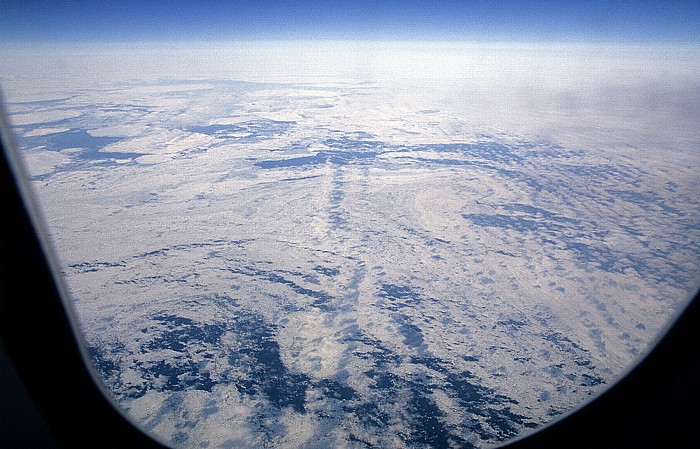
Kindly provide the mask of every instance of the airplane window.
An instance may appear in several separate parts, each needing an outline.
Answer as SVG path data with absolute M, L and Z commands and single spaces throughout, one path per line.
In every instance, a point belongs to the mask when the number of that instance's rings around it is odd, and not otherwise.
M 490 447 L 535 430 L 584 404 L 630 370 L 700 285 L 700 37 L 698 4 L 648 2 L 545 5 L 527 1 L 504 5 L 451 2 L 265 2 L 121 3 L 117 6 L 5 4 L 0 9 L 0 88 L 85 341 L 102 383 L 122 408 L 147 431 L 176 447 Z

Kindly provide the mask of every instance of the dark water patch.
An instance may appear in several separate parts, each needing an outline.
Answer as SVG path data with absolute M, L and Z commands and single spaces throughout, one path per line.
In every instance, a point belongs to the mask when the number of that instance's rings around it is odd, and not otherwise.
M 463 404 L 472 408 L 472 412 L 478 415 L 482 413 L 481 407 L 491 404 L 506 403 L 518 403 L 515 401 L 505 396 L 497 394 L 491 389 L 478 384 L 475 375 L 467 370 L 456 373 L 447 372 L 445 380 L 448 390 L 452 391 Z M 479 409 L 474 409 L 474 405 L 480 405 Z
M 509 320 L 501 320 L 497 321 L 493 328 L 494 329 L 498 326 L 502 326 L 510 329 L 511 330 L 520 330 L 522 327 L 527 326 L 527 322 L 510 319 L 507 319 Z
M 312 175 L 308 176 L 296 177 L 288 178 L 284 178 L 280 179 L 280 181 L 285 182 L 298 181 L 311 179 L 318 178 L 322 177 L 322 175 Z
M 455 397 L 467 413 L 482 417 L 487 425 L 495 430 L 496 434 L 479 426 L 473 428 L 484 440 L 502 440 L 514 436 L 521 430 L 523 426 L 528 427 L 530 423 L 527 417 L 513 412 L 507 404 L 518 404 L 515 400 L 504 395 L 498 394 L 493 390 L 478 383 L 476 378 L 470 371 L 464 371 L 460 373 L 447 373 L 445 377 L 446 390 Z
M 211 400 L 202 408 L 201 413 L 203 419 L 206 419 L 213 415 L 214 415 L 220 411 L 220 409 L 216 401 L 215 400 Z
M 68 131 L 38 136 L 27 137 L 19 136 L 18 141 L 20 147 L 29 148 L 43 146 L 45 150 L 58 151 L 74 148 L 78 150 L 69 154 L 69 161 L 56 167 L 50 172 L 32 177 L 37 180 L 43 180 L 59 172 L 71 171 L 82 168 L 87 165 L 109 167 L 119 166 L 145 154 L 132 152 L 105 152 L 101 149 L 111 144 L 123 140 L 123 137 L 98 137 L 90 135 L 86 129 L 73 129 Z
M 213 246 L 218 247 L 222 245 L 234 246 L 241 247 L 251 240 L 235 240 L 213 239 L 212 240 L 203 242 L 195 242 L 191 243 L 174 245 L 143 252 L 133 256 L 133 259 L 143 259 L 153 257 L 163 257 L 175 251 L 186 251 L 194 249 L 211 247 Z
M 269 169 L 291 167 L 296 167 L 308 165 L 316 165 L 325 163 L 328 160 L 320 153 L 312 156 L 306 156 L 286 159 L 270 160 L 256 162 L 254 165 L 258 166 L 264 169 Z
M 43 107 L 49 107 L 58 106 L 64 103 L 69 100 L 77 97 L 75 96 L 69 96 L 71 97 L 57 98 L 59 99 L 37 100 L 32 101 L 10 102 L 7 103 L 9 107 L 16 106 L 20 106 Z
M 303 287 L 296 283 L 277 274 L 273 273 L 266 273 L 263 278 L 271 282 L 277 283 L 288 286 L 296 293 L 302 295 L 308 296 L 312 298 L 326 302 L 332 299 L 331 295 L 325 292 L 313 290 Z
M 106 354 L 103 348 L 96 346 L 88 346 L 88 351 L 90 355 L 92 362 L 100 377 L 105 383 L 110 384 L 118 382 L 119 376 L 121 372 L 121 367 L 118 362 Z M 113 353 L 118 353 L 124 350 L 123 345 L 120 345 Z
M 388 151 L 405 153 L 407 156 L 399 156 L 421 163 L 445 165 L 472 165 L 499 171 L 508 177 L 521 178 L 525 176 L 522 172 L 509 170 L 504 167 L 515 165 L 520 166 L 528 158 L 546 157 L 547 159 L 569 157 L 572 152 L 566 152 L 557 147 L 548 147 L 544 145 L 508 145 L 491 141 L 484 141 L 476 143 L 432 144 L 409 146 L 398 146 L 371 139 L 368 134 L 366 138 L 355 138 L 349 135 L 329 139 L 322 141 L 329 149 L 316 154 L 285 159 L 262 161 L 255 164 L 265 169 L 288 167 L 296 167 L 329 163 L 340 165 L 355 163 L 369 162 L 379 154 Z M 414 157 L 409 154 L 414 151 L 444 153 L 452 153 L 458 157 L 437 158 Z M 525 182 L 539 184 L 533 177 Z
M 369 442 L 357 435 L 353 433 L 350 433 L 347 438 L 350 442 L 362 444 L 365 448 L 370 449 L 379 449 L 378 447 Z
M 177 152 L 177 158 L 190 159 L 206 153 L 210 150 L 206 147 L 202 146 L 202 147 L 187 148 Z
M 353 402 L 344 404 L 343 407 L 344 412 L 354 417 L 361 426 L 369 431 L 363 433 L 369 434 L 378 432 L 382 434 L 392 421 L 392 417 L 378 405 L 377 401 L 366 401 L 362 402 L 354 401 Z M 364 442 L 369 447 L 377 447 L 370 443 Z
M 355 135 L 347 135 L 336 138 L 330 138 L 323 141 L 324 145 L 330 148 L 335 148 L 343 150 L 339 152 L 348 152 L 348 150 L 358 150 L 379 149 L 388 145 L 385 142 L 373 140 L 367 140 L 373 138 L 370 134 L 359 132 L 362 134 L 355 133 Z
M 68 265 L 68 268 L 75 270 L 78 273 L 95 272 L 103 268 L 125 267 L 127 263 L 123 261 L 117 262 L 102 262 L 96 261 L 94 262 L 82 262 Z
M 408 286 L 400 286 L 393 284 L 383 284 L 379 287 L 381 288 L 381 293 L 379 293 L 379 296 L 395 299 L 408 299 L 413 298 L 414 294 L 413 290 Z
M 374 158 L 379 153 L 371 151 L 364 152 L 356 151 L 322 151 L 314 155 L 284 159 L 260 161 L 253 164 L 264 169 L 268 169 L 292 167 L 298 167 L 312 165 L 320 165 L 328 163 L 339 165 L 346 165 L 356 163 L 361 163 Z
M 195 361 L 195 354 L 207 353 L 203 359 L 211 359 L 217 351 L 213 350 L 220 344 L 221 335 L 226 331 L 225 323 L 214 324 L 198 323 L 189 318 L 166 314 L 161 314 L 153 317 L 154 324 L 147 326 L 140 331 L 152 337 L 140 347 L 140 354 L 156 353 L 163 351 L 172 351 L 178 354 L 160 360 L 135 362 L 135 366 L 146 383 L 146 387 L 127 395 L 133 398 L 141 396 L 149 389 L 160 391 L 179 391 L 191 389 L 210 391 L 216 382 L 212 378 L 210 372 L 205 369 L 206 362 Z
M 422 365 L 428 368 L 433 371 L 443 374 L 447 373 L 447 369 L 444 362 L 440 359 L 436 357 L 428 356 L 412 356 L 410 359 L 410 363 L 418 365 Z
M 231 272 L 241 274 L 248 276 L 255 276 L 267 281 L 287 286 L 295 293 L 316 299 L 311 305 L 329 311 L 335 310 L 329 305 L 335 297 L 324 291 L 315 290 L 304 287 L 293 281 L 279 274 L 274 272 L 256 269 L 252 267 L 248 267 L 245 269 L 232 269 Z
M 406 422 L 407 432 L 400 437 L 410 446 L 426 447 L 474 447 L 464 438 L 468 435 L 476 435 L 484 442 L 496 442 L 512 437 L 524 427 L 536 427 L 527 417 L 515 413 L 511 408 L 516 401 L 481 384 L 475 375 L 468 371 L 455 371 L 454 365 L 432 355 L 410 356 L 410 364 L 421 366 L 417 375 L 401 375 L 396 372 L 406 361 L 378 342 L 365 336 L 356 336 L 351 340 L 363 343 L 353 354 L 373 364 L 373 368 L 364 372 L 370 382 L 368 395 L 354 398 L 347 406 L 346 411 L 356 414 L 360 422 L 380 430 L 396 419 L 395 414 L 399 413 Z M 444 392 L 455 400 L 461 411 L 461 424 L 447 424 L 447 418 L 434 399 L 435 391 Z M 477 361 L 476 357 L 466 357 L 471 361 Z M 404 406 L 405 412 L 399 410 Z
M 433 386 L 426 382 L 428 378 L 406 379 L 395 374 L 381 370 L 369 370 L 365 374 L 375 382 L 369 387 L 373 393 L 371 402 L 366 402 L 352 408 L 355 413 L 367 415 L 360 420 L 380 430 L 396 419 L 392 417 L 393 413 L 387 414 L 381 410 L 386 409 L 392 409 L 394 405 L 407 399 L 405 406 L 405 412 L 399 412 L 406 421 L 406 433 L 400 435 L 403 441 L 411 446 L 429 445 L 428 447 L 444 448 L 453 447 L 473 447 L 460 436 L 460 432 L 454 431 L 448 428 L 445 422 L 445 414 L 432 398 L 433 392 Z
M 139 153 L 103 153 L 98 150 L 124 139 L 122 137 L 96 136 L 89 134 L 88 130 L 82 129 L 71 129 L 71 130 L 37 136 L 22 136 L 18 139 L 21 146 L 29 148 L 40 146 L 45 146 L 47 149 L 59 151 L 70 148 L 81 148 L 83 151 L 77 154 L 79 158 L 94 160 L 110 158 L 124 158 L 135 157 L 133 154 L 143 155 Z
M 384 372 L 372 369 L 365 372 L 364 374 L 374 381 L 374 384 L 370 385 L 369 389 L 379 390 L 386 394 L 392 395 L 396 393 L 397 386 L 402 385 L 404 380 L 399 376 L 390 372 Z
M 348 401 L 358 397 L 357 392 L 351 387 L 347 386 L 347 385 L 332 379 L 323 379 L 313 383 L 314 386 L 322 391 L 325 397 L 339 400 Z
M 376 296 L 387 299 L 390 303 L 382 306 L 387 310 L 396 311 L 404 307 L 414 307 L 422 302 L 422 297 L 409 286 L 403 286 L 386 283 L 382 283 L 380 286 L 380 291 Z
M 497 440 L 502 441 L 516 436 L 522 428 L 537 428 L 538 424 L 528 420 L 525 416 L 513 412 L 511 408 L 506 406 L 501 408 L 488 408 L 486 412 L 486 421 L 496 432 Z
M 440 375 L 434 379 L 443 379 L 432 383 L 431 388 L 443 390 L 456 399 L 462 408 L 469 414 L 482 417 L 489 426 L 496 431 L 496 435 L 491 431 L 485 429 L 478 423 L 472 423 L 470 431 L 479 434 L 482 439 L 489 440 L 497 439 L 502 440 L 516 435 L 522 427 L 532 427 L 536 425 L 530 422 L 527 417 L 512 412 L 509 404 L 518 404 L 515 400 L 504 395 L 498 394 L 494 390 L 479 384 L 475 375 L 469 371 L 454 372 L 443 360 L 435 357 L 415 357 L 410 360 L 416 364 L 420 364 Z
M 474 423 L 468 428 L 457 429 L 447 426 L 445 414 L 433 399 L 434 390 L 445 390 L 447 386 L 441 381 L 435 381 L 439 376 L 426 375 L 411 379 L 405 379 L 401 389 L 409 393 L 409 400 L 407 405 L 408 419 L 410 426 L 409 434 L 406 440 L 410 445 L 426 445 L 437 448 L 448 448 L 455 447 L 470 448 L 474 446 L 465 440 L 462 435 L 473 432 L 478 434 L 484 439 L 491 438 L 478 423 Z M 417 362 L 423 362 L 424 366 L 434 368 L 438 372 L 444 374 L 448 373 L 438 358 L 426 357 L 428 358 L 413 358 Z
M 563 372 L 562 368 L 564 367 L 564 363 L 559 363 L 561 364 L 557 364 L 546 366 L 548 367 L 543 368 L 543 371 L 547 374 L 552 377 L 557 378 L 561 376 Z
M 390 349 L 383 345 L 381 341 L 363 334 L 361 333 L 351 335 L 344 338 L 343 342 L 354 346 L 351 351 L 355 357 L 372 362 L 376 370 L 380 372 L 385 371 L 392 367 L 398 366 L 401 361 L 401 356 L 395 353 Z M 366 374 L 372 377 L 369 373 L 374 373 L 374 370 L 369 370 Z
M 199 276 L 196 274 L 191 274 L 179 278 L 173 277 L 170 275 L 154 275 L 135 278 L 131 277 L 127 279 L 120 279 L 112 282 L 116 285 L 132 285 L 151 286 L 157 283 L 180 283 L 187 284 L 191 279 L 195 279 Z M 201 284 L 192 284 L 196 286 Z
M 503 440 L 514 436 L 524 427 L 535 427 L 536 425 L 525 416 L 514 413 L 511 409 L 510 405 L 519 403 L 513 399 L 497 393 L 492 389 L 479 384 L 476 376 L 469 371 L 453 372 L 452 367 L 439 358 L 433 357 L 412 357 L 411 362 L 415 364 L 420 364 L 439 375 L 432 376 L 435 380 L 430 385 L 431 389 L 443 390 L 456 399 L 467 415 L 482 417 L 484 421 L 492 430 L 487 430 L 477 422 L 470 423 L 468 432 L 476 433 L 484 440 Z
M 56 120 L 43 122 L 18 125 L 13 125 L 12 128 L 15 133 L 15 139 L 16 137 L 18 147 L 23 148 L 30 148 L 36 146 L 24 142 L 31 140 L 34 140 L 41 136 L 26 136 L 26 134 L 44 128 L 72 128 L 76 126 L 73 120 L 69 119 L 60 119 Z
M 303 374 L 293 373 L 288 370 L 282 361 L 279 346 L 274 337 L 274 328 L 266 323 L 261 317 L 251 313 L 241 313 L 230 324 L 231 331 L 237 336 L 238 345 L 228 349 L 228 361 L 233 369 L 230 380 L 242 394 L 253 396 L 262 396 L 278 408 L 290 407 L 299 413 L 305 413 L 306 392 L 310 384 L 310 378 Z
M 567 337 L 557 333 L 553 332 L 548 334 L 543 335 L 543 339 L 553 344 L 558 350 L 568 354 L 568 358 L 572 360 L 575 365 L 574 369 L 575 375 L 567 374 L 568 378 L 573 381 L 580 375 L 582 379 L 580 385 L 588 387 L 604 384 L 605 380 L 596 374 L 596 367 L 591 361 L 589 356 L 590 352 Z M 589 332 L 601 351 L 605 352 L 604 342 L 595 340 L 600 338 L 600 334 L 597 329 L 593 329 Z M 555 365 L 559 368 L 559 373 L 563 374 L 566 367 L 564 364 Z M 581 374 L 582 369 L 586 370 Z
M 601 353 L 606 354 L 607 352 L 605 341 L 602 331 L 596 327 L 592 327 L 589 331 L 589 335 L 593 340 L 596 346 Z M 594 326 L 593 324 L 590 325 Z
M 248 132 L 245 127 L 233 124 L 215 124 L 211 125 L 205 125 L 191 126 L 185 129 L 186 131 L 203 134 L 220 138 L 237 138 L 237 134 Z
M 460 437 L 450 432 L 444 424 L 445 415 L 430 396 L 430 391 L 422 388 L 415 388 L 411 391 L 412 396 L 408 404 L 408 412 L 412 422 L 408 443 L 418 445 L 427 445 L 434 448 L 452 448 L 456 443 L 460 447 L 474 447 Z
M 219 139 L 223 139 L 241 141 L 252 142 L 275 137 L 283 134 L 296 124 L 296 122 L 290 121 L 280 121 L 265 119 L 252 120 L 235 124 L 223 124 L 201 125 L 191 126 L 185 129 L 186 131 L 209 135 Z
M 403 344 L 414 349 L 427 350 L 423 337 L 421 329 L 410 322 L 410 317 L 403 315 L 398 315 L 395 319 L 399 325 L 398 329 L 403 338 Z
M 581 386 L 586 387 L 594 386 L 604 384 L 605 380 L 601 377 L 590 373 L 583 373 L 581 376 Z
M 108 112 L 127 113 L 131 114 L 135 112 L 143 113 L 147 113 L 152 112 L 154 108 L 147 106 L 140 105 L 134 104 L 115 104 L 111 107 L 103 106 L 95 106 L 94 109 L 103 112 Z
M 566 352 L 570 354 L 583 353 L 588 353 L 588 351 L 567 337 L 557 332 L 553 332 L 542 335 L 543 339 L 552 343 L 560 350 Z
M 187 390 L 200 390 L 210 392 L 215 384 L 212 380 L 209 372 L 201 370 L 199 364 L 186 357 L 176 357 L 167 361 L 162 360 L 155 362 L 143 362 L 138 365 L 141 369 L 142 375 L 152 386 L 153 390 L 172 392 Z
M 231 316 L 230 321 L 212 324 L 200 323 L 190 318 L 163 313 L 154 316 L 151 323 L 140 330 L 149 337 L 136 354 L 130 353 L 122 347 L 107 354 L 104 349 L 92 349 L 95 364 L 118 398 L 139 398 L 150 390 L 173 392 L 192 389 L 210 391 L 218 383 L 232 383 L 241 394 L 264 398 L 277 408 L 290 407 L 300 413 L 305 413 L 306 391 L 310 383 L 308 376 L 288 371 L 282 361 L 279 347 L 275 339 L 275 327 L 266 323 L 259 315 L 238 308 Z M 320 385 L 329 395 L 343 399 L 353 396 L 351 389 L 338 382 L 329 381 Z M 224 357 L 230 364 L 227 370 L 214 376 L 207 368 L 208 364 Z M 137 371 L 141 380 L 137 384 L 120 378 L 121 373 Z M 225 331 L 235 336 L 234 343 L 222 347 L 221 338 Z M 235 306 L 235 301 L 228 299 L 229 304 Z
M 202 343 L 217 344 L 226 329 L 225 324 L 210 324 L 196 323 L 191 319 L 174 315 L 168 315 L 162 314 L 151 318 L 159 324 L 154 332 L 153 328 L 147 327 L 143 329 L 143 333 L 150 334 L 156 333 L 160 336 L 152 339 L 142 347 L 142 352 L 147 351 L 170 350 L 178 352 L 185 352 L 189 344 Z M 165 326 L 164 332 L 160 329 Z
M 91 350 L 97 369 L 118 398 L 139 398 L 151 390 L 163 392 L 172 392 L 196 389 L 210 392 L 216 383 L 207 369 L 207 360 L 213 358 L 217 351 L 221 336 L 225 330 L 225 324 L 214 324 L 198 323 L 191 319 L 174 315 L 162 314 L 153 317 L 153 323 L 140 330 L 148 338 L 136 354 L 129 354 L 122 345 L 116 345 L 113 351 L 107 356 L 104 348 Z M 121 377 L 123 373 L 133 371 L 139 374 L 140 382 L 134 383 Z M 153 354 L 163 355 L 154 359 Z M 143 360 L 145 354 L 152 355 Z
M 494 253 L 511 257 L 518 257 L 516 254 L 502 250 L 495 250 Z
M 340 269 L 336 267 L 330 267 L 314 266 L 313 270 L 325 276 L 332 277 L 336 276 L 340 273 Z
M 147 258 L 157 256 L 164 256 L 173 248 L 164 248 L 162 249 L 153 250 L 145 252 L 143 252 L 136 257 L 141 258 Z

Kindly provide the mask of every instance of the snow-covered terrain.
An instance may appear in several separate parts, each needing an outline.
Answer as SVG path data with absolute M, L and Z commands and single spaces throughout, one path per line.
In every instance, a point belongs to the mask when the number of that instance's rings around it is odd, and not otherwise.
M 165 441 L 180 447 L 484 447 L 517 436 L 577 407 L 629 369 L 698 286 L 700 239 L 700 127 L 697 122 L 697 81 L 652 84 L 646 70 L 630 82 L 604 74 L 594 82 L 577 72 L 582 82 L 566 78 L 577 66 L 539 65 L 556 74 L 539 78 L 510 75 L 490 78 L 500 68 L 516 71 L 521 61 L 508 60 L 476 71 L 452 66 L 456 73 L 415 72 L 392 78 L 400 63 L 355 75 L 267 77 L 179 77 L 82 77 L 87 70 L 52 80 L 6 79 L 8 109 L 95 365 L 107 388 L 133 419 Z M 439 60 L 454 64 L 454 53 Z

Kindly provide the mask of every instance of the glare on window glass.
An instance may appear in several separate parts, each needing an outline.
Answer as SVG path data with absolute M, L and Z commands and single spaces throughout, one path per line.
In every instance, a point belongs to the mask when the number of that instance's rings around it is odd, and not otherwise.
M 122 2 L 110 8 L 3 6 L 0 81 L 12 124 L 96 370 L 119 405 L 148 432 L 177 447 L 487 447 L 533 430 L 576 408 L 605 389 L 636 363 L 698 286 L 700 227 L 700 97 L 698 11 L 643 2 L 627 11 L 616 4 L 543 6 L 524 2 L 499 7 L 456 3 L 265 2 L 203 5 Z

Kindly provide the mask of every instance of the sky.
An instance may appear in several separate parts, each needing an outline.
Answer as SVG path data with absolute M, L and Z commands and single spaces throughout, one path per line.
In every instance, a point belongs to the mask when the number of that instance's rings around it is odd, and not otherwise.
M 391 40 L 582 43 L 631 43 L 700 44 L 700 1 L 516 1 L 378 1 L 356 0 L 348 1 L 306 0 L 284 1 L 259 0 L 245 1 L 131 1 L 34 1 L 0 1 L 0 43 L 141 42 L 295 40 Z

